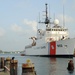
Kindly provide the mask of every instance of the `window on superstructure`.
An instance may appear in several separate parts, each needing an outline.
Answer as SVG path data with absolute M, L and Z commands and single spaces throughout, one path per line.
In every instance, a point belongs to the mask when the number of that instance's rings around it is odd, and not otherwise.
M 51 29 L 46 29 L 46 31 L 51 31 Z
M 62 29 L 61 30 L 62 32 Z
M 66 32 L 68 29 L 65 29 Z
M 60 29 L 57 29 L 58 32 Z
M 60 29 L 57 30 L 60 31 Z

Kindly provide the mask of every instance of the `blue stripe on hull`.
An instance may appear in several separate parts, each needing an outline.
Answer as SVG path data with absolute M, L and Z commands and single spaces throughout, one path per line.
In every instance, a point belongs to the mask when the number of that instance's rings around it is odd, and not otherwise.
M 48 43 L 48 55 L 50 55 L 50 43 Z

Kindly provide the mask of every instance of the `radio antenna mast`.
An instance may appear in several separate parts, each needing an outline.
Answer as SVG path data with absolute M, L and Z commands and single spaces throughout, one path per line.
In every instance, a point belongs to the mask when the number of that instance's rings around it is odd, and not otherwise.
M 39 13 L 39 23 L 40 21 L 40 11 Z
M 65 27 L 65 22 L 64 11 L 64 4 L 63 6 L 63 27 Z

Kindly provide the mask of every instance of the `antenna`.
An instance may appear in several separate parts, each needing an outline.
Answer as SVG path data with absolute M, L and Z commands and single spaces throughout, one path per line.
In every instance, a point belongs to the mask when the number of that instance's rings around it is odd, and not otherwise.
M 64 4 L 63 6 L 63 27 L 65 27 L 65 22 L 64 11 Z
M 39 23 L 40 21 L 40 11 L 39 13 Z
M 42 21 L 38 22 L 41 23 L 49 24 L 50 22 L 50 21 L 48 17 L 47 7 L 47 3 L 45 4 L 46 6 L 46 12 L 45 10 L 46 16 L 45 14 L 46 17 L 44 22 L 40 22 Z M 40 17 L 39 18 L 40 20 Z
M 50 22 L 51 18 L 50 16 L 51 16 L 50 12 L 51 8 L 50 10 L 50 3 L 49 6 L 49 22 L 51 27 L 51 20 Z
M 50 15 L 50 4 L 49 7 L 49 22 L 51 18 L 50 17 L 51 13 Z
M 54 14 L 54 21 L 55 19 L 55 12 Z
M 47 6 L 47 2 L 45 5 L 46 5 L 46 13 L 45 24 L 49 24 L 50 22 L 48 18 Z
M 48 15 L 47 8 L 47 4 L 45 4 L 46 6 L 46 18 L 48 18 L 48 16 L 47 13 Z

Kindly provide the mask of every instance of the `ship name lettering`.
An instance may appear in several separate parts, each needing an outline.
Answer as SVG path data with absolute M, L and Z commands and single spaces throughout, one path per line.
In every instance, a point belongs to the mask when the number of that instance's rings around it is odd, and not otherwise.
M 43 49 L 47 47 L 45 46 L 40 46 L 42 47 L 37 47 L 37 49 L 41 49 L 39 48 Z
M 41 49 L 46 48 L 45 46 L 42 46 Z
M 63 47 L 62 44 L 58 44 L 57 47 Z

